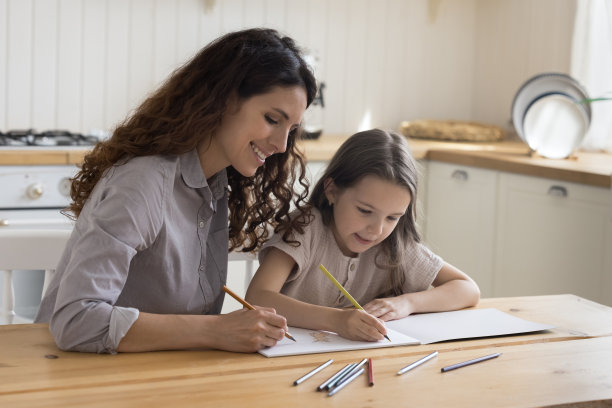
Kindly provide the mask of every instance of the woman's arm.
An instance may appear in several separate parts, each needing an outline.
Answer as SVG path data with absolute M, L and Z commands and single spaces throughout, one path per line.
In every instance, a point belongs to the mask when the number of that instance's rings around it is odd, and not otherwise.
M 118 348 L 118 352 L 133 352 L 201 348 L 208 348 L 239 352 L 252 352 L 274 345 L 283 338 L 286 330 L 286 319 L 270 310 L 262 309 L 254 311 L 243 309 L 224 315 L 165 315 L 145 313 L 140 313 L 138 318 L 120 342 Z
M 263 260 L 248 288 L 245 299 L 254 304 L 274 308 L 278 313 L 286 317 L 289 325 L 299 327 L 311 329 L 333 331 L 346 338 L 357 340 L 374 341 L 381 340 L 387 331 L 380 320 L 362 311 L 351 309 L 339 309 L 306 303 L 281 294 L 280 291 L 295 264 L 294 258 L 273 246 Z
M 402 318 L 414 313 L 434 312 L 454 310 L 476 305 L 480 297 L 480 291 L 476 283 L 467 275 L 455 267 L 445 262 L 432 283 L 433 289 L 412 293 L 408 293 L 395 297 L 375 299 L 363 307 L 367 312 L 385 321 Z

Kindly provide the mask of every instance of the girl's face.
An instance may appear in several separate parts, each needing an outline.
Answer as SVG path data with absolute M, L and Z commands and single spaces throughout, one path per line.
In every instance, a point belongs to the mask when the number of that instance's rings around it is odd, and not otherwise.
M 305 89 L 300 86 L 292 87 L 277 87 L 268 93 L 257 95 L 242 101 L 230 104 L 218 130 L 211 140 L 203 141 L 198 148 L 198 152 L 204 173 L 208 179 L 222 169 L 231 165 L 243 176 L 249 177 L 254 175 L 258 167 L 264 164 L 266 159 L 273 154 L 285 152 L 289 133 L 298 128 L 307 105 L 307 97 Z
M 380 243 L 391 234 L 400 219 L 405 213 L 411 201 L 411 195 L 407 188 L 388 181 L 375 176 L 367 175 L 352 187 L 341 190 L 330 180 L 325 189 L 326 197 L 333 206 L 333 219 L 332 228 L 336 242 L 344 255 L 353 257 Z

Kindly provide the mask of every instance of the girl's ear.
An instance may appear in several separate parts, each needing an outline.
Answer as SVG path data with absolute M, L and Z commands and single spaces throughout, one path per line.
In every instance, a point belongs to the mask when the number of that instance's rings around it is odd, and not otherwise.
M 327 199 L 331 207 L 332 204 L 333 205 L 335 200 L 337 191 L 337 187 L 333 181 L 334 180 L 330 177 L 325 180 L 324 181 L 324 192 Z

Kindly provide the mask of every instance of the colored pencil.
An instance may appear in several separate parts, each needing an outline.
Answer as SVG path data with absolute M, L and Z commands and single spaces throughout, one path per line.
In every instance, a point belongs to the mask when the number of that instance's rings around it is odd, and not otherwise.
M 223 290 L 241 304 L 248 309 L 252 310 L 256 310 L 256 308 L 245 300 L 243 299 L 226 286 L 224 284 L 223 289 Z M 288 332 L 285 332 L 285 337 L 286 337 L 296 342 L 295 338 Z
M 332 396 L 342 389 L 356 378 L 360 376 L 364 371 L 363 367 L 361 369 L 353 374 L 348 379 L 338 386 L 331 390 L 328 394 L 328 396 Z
M 314 375 L 331 364 L 331 363 L 335 360 L 331 359 L 327 361 L 298 379 L 294 381 L 294 385 L 298 385 Z
M 319 267 L 333 284 L 339 289 L 342 293 L 354 306 L 356 308 L 360 310 L 364 310 L 363 308 L 350 294 L 335 278 L 321 263 Z M 387 335 L 383 336 L 389 341 L 391 341 Z
M 329 378 L 327 380 L 317 387 L 317 391 L 321 391 L 324 389 L 326 389 L 327 385 L 334 381 L 339 377 L 349 370 L 354 366 L 354 363 L 350 363 L 352 364 L 348 364 Z
M 438 355 L 438 351 L 434 351 L 428 355 L 404 367 L 397 372 L 398 375 L 401 375 L 424 363 L 429 360 Z
M 474 364 L 492 359 L 500 356 L 502 354 L 500 353 L 496 353 L 485 356 L 466 361 L 442 368 L 440 372 L 446 372 L 469 365 Z
M 368 378 L 369 386 L 374 386 L 374 377 L 372 359 L 370 358 L 368 358 Z

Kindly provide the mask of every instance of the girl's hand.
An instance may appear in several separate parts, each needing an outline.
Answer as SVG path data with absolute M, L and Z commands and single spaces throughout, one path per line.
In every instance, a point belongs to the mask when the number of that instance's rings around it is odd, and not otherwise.
M 217 336 L 217 348 L 223 350 L 239 352 L 254 352 L 266 347 L 274 346 L 279 341 L 283 339 L 285 333 L 288 329 L 286 320 L 283 316 L 276 314 L 274 310 L 269 308 L 259 308 L 256 310 L 251 310 L 243 309 L 232 312 L 228 314 L 218 315 L 219 319 L 215 328 Z
M 404 295 L 401 297 L 379 298 L 370 302 L 364 306 L 364 310 L 370 314 L 384 321 L 396 320 L 408 316 L 414 312 L 414 308 L 408 297 Z
M 335 325 L 336 330 L 339 335 L 348 339 L 362 341 L 378 341 L 384 339 L 384 335 L 386 334 L 386 329 L 383 323 L 378 319 L 362 310 L 352 309 L 347 309 L 338 314 L 338 319 Z

